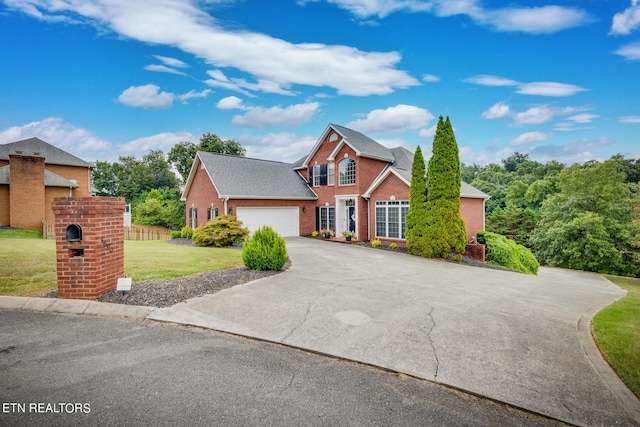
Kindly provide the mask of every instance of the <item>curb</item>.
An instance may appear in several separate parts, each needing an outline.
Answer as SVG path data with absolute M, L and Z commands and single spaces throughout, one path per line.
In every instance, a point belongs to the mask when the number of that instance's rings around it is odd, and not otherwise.
M 125 305 L 121 304 L 107 303 L 85 300 L 45 298 L 5 296 L 0 296 L 0 309 L 35 311 L 68 314 L 81 314 L 111 317 L 119 317 L 131 319 L 144 320 L 157 308 L 153 307 Z

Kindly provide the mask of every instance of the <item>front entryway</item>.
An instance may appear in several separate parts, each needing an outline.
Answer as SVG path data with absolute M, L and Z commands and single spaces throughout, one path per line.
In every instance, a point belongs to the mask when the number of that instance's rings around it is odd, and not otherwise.
M 343 231 L 350 231 L 357 234 L 357 216 L 356 195 L 343 198 L 337 198 L 336 202 L 337 212 L 336 211 L 337 220 L 336 224 L 337 228 L 337 235 L 341 236 Z

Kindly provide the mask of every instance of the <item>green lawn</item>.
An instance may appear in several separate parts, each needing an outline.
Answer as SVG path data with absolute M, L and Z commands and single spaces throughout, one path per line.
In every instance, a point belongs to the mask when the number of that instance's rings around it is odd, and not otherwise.
M 163 241 L 125 241 L 125 275 L 132 278 L 134 282 L 150 280 L 159 280 L 192 275 L 205 271 L 226 269 L 243 265 L 241 249 L 233 248 L 206 248 L 174 245 Z M 55 241 L 35 238 L 7 236 L 13 234 L 16 230 L 0 230 L 0 295 L 29 296 L 41 296 L 57 288 Z
M 628 292 L 625 297 L 599 312 L 593 319 L 593 332 L 596 342 L 604 357 L 631 391 L 640 399 L 640 279 L 606 275 L 605 277 Z

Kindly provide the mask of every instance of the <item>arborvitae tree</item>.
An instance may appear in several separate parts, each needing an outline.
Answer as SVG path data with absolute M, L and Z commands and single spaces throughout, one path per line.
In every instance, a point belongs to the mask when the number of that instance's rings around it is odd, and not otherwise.
M 433 144 L 432 155 L 428 165 L 427 178 L 427 199 L 426 203 L 427 225 L 425 236 L 425 250 L 421 255 L 427 257 L 449 258 L 450 253 L 463 254 L 467 241 L 465 225 L 460 213 L 460 200 L 461 178 L 459 155 L 458 149 L 453 130 L 448 116 L 445 123 L 440 115 Z
M 406 217 L 406 232 L 407 246 L 409 253 L 416 255 L 422 255 L 425 250 L 424 236 L 426 229 L 426 171 L 424 159 L 420 147 L 418 146 L 414 155 L 412 166 L 412 177 L 410 187 L 410 200 L 409 211 Z

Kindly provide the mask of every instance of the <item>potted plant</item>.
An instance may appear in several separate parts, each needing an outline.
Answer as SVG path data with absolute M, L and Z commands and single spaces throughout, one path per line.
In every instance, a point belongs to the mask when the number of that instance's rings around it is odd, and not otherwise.
M 330 229 L 325 228 L 320 231 L 320 234 L 326 239 L 330 238 L 334 236 L 334 232 Z
M 346 230 L 342 232 L 342 235 L 345 237 L 346 241 L 351 241 L 353 237 L 354 238 L 356 237 L 354 232 L 349 230 Z

